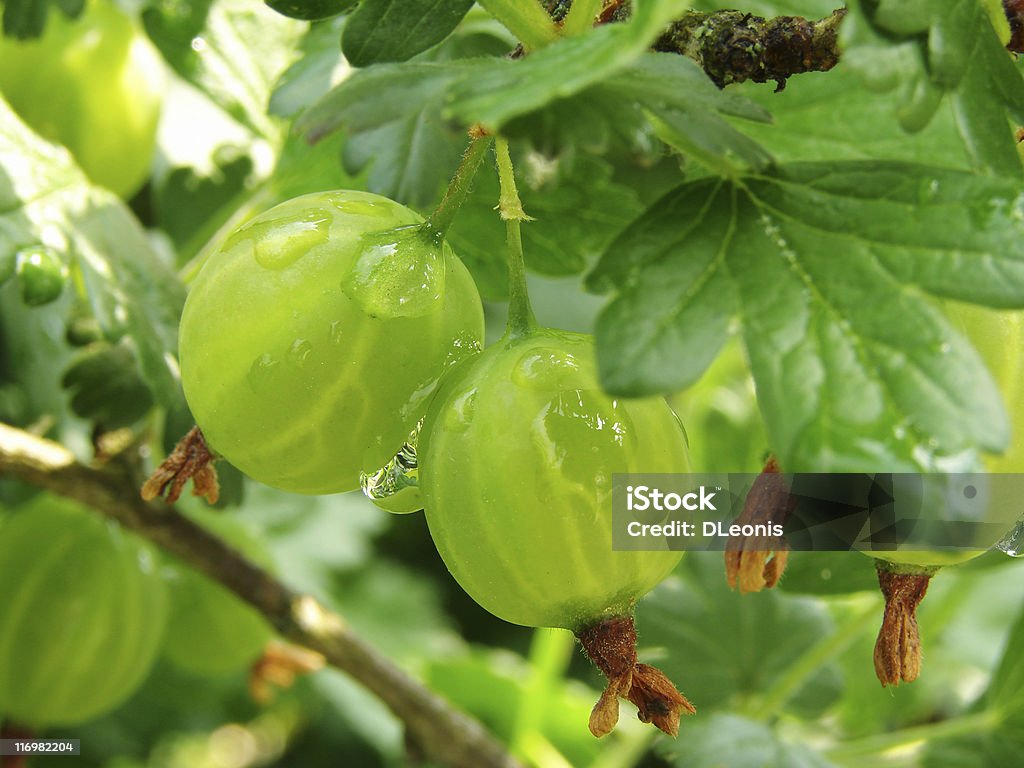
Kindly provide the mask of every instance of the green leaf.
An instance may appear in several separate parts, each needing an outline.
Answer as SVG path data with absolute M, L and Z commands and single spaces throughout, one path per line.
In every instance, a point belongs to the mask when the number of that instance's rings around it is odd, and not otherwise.
M 180 13 L 178 0 L 160 0 L 144 17 L 147 28 L 160 50 L 180 75 L 210 96 L 214 102 L 257 135 L 276 143 L 282 128 L 267 113 L 267 106 L 273 86 L 294 58 L 294 52 L 306 28 L 304 23 L 285 18 L 263 5 L 245 0 L 193 0 L 185 14 Z
M 730 90 L 719 90 L 693 61 L 671 53 L 645 53 L 629 65 L 600 82 L 570 97 L 560 98 L 538 110 L 512 119 L 501 128 L 506 135 L 524 137 L 549 150 L 569 151 L 576 146 L 604 154 L 613 140 L 634 151 L 637 138 L 653 131 L 661 140 L 718 174 L 735 177 L 746 168 L 764 168 L 772 157 L 756 142 L 733 126 L 725 116 L 739 117 L 747 121 L 768 122 L 771 118 L 766 109 Z
M 640 660 L 658 666 L 701 711 L 726 706 L 740 697 L 763 694 L 813 647 L 830 636 L 836 627 L 825 609 L 813 599 L 782 594 L 774 591 L 744 596 L 729 590 L 723 574 L 722 553 L 688 553 L 676 573 L 640 601 L 637 611 L 637 627 L 640 639 Z M 835 701 L 839 693 L 838 671 L 827 663 L 796 690 L 788 703 L 789 709 L 810 716 L 818 715 Z M 725 761 L 725 765 L 744 764 Z
M 642 209 L 634 191 L 614 181 L 612 168 L 601 158 L 586 154 L 548 158 L 530 150 L 516 152 L 517 183 L 524 208 L 534 220 L 523 224 L 522 230 L 527 266 L 531 271 L 551 275 L 572 275 L 581 273 Z M 493 301 L 507 298 L 507 267 L 505 263 L 505 230 L 494 210 L 499 193 L 496 175 L 485 168 L 475 181 L 472 193 L 460 211 L 447 239 L 472 272 L 483 295 Z
M 708 179 L 684 185 L 660 200 L 613 242 L 588 280 L 598 290 L 619 289 L 618 296 L 599 317 L 596 329 L 602 380 L 609 391 L 635 394 L 673 391 L 693 384 L 710 364 L 728 337 L 730 322 L 739 309 L 734 288 L 724 269 L 727 252 L 733 246 L 736 214 L 732 189 L 719 180 Z
M 912 74 L 901 73 L 900 81 L 908 84 L 909 92 L 923 110 L 909 121 L 908 128 L 927 123 L 929 102 L 937 106 L 940 93 L 949 95 L 960 135 L 975 167 L 988 173 L 1018 176 L 1024 173 L 1007 120 L 1007 113 L 1018 123 L 1024 122 L 1024 79 L 1006 50 L 983 4 L 965 0 L 947 3 L 905 3 L 888 0 L 874 5 L 865 3 L 868 19 L 886 34 L 911 38 L 919 48 L 922 62 Z M 929 94 L 930 89 L 937 89 L 938 94 Z
M 922 99 L 937 94 L 942 103 L 923 104 L 926 114 L 925 124 L 916 126 L 912 136 L 901 127 L 898 112 L 904 121 L 910 121 L 909 110 L 913 105 L 899 88 L 879 93 L 868 78 L 879 68 L 879 59 L 888 55 L 897 59 L 904 54 L 879 46 L 872 49 L 873 55 L 867 71 L 854 65 L 855 56 L 848 56 L 841 65 L 827 73 L 807 75 L 791 79 L 789 87 L 777 94 L 757 85 L 745 84 L 729 88 L 774 112 L 772 123 L 746 123 L 741 127 L 746 135 L 759 142 L 780 162 L 815 160 L 879 159 L 921 162 L 969 170 L 971 162 L 959 134 L 951 105 L 938 89 L 929 89 Z
M 433 120 L 427 111 L 421 111 L 372 131 L 362 132 L 349 138 L 342 151 L 343 166 L 347 172 L 353 175 L 368 167 L 367 188 L 415 208 L 424 208 L 439 198 L 448 177 L 455 171 L 464 142 L 463 134 Z
M 349 70 L 338 45 L 338 38 L 345 19 L 339 18 L 327 23 L 311 25 L 301 42 L 301 55 L 281 76 L 276 84 L 269 103 L 269 112 L 280 117 L 292 118 L 324 96 Z
M 860 592 L 875 592 L 879 589 L 877 572 L 872 560 L 857 552 L 823 552 L 799 551 L 790 553 L 783 578 L 779 583 L 779 587 L 787 592 L 798 594 L 829 595 L 842 595 Z
M 760 473 L 769 454 L 767 438 L 757 405 L 755 389 L 748 365 L 738 338 L 732 337 L 697 383 L 671 398 L 671 404 L 685 428 L 689 444 L 691 472 L 731 472 Z
M 507 742 L 512 739 L 519 724 L 516 720 L 522 708 L 522 701 L 529 692 L 531 668 L 521 657 L 506 651 L 474 651 L 464 656 L 431 660 L 424 676 L 429 687 L 478 719 L 499 738 Z M 591 709 L 600 693 L 578 686 L 551 686 L 550 695 L 542 701 L 542 708 L 535 716 L 540 731 L 572 766 L 589 766 L 600 755 L 602 744 L 591 736 L 585 726 Z
M 0 262 L 26 247 L 42 245 L 58 256 L 108 339 L 130 337 L 137 351 L 142 374 L 160 402 L 172 401 L 179 385 L 168 358 L 175 348 L 178 315 L 183 298 L 182 286 L 153 251 L 142 228 L 116 196 L 90 185 L 65 150 L 43 141 L 30 132 L 4 102 L 0 101 Z
M 687 727 L 685 736 L 664 751 L 668 752 L 673 766 L 688 768 L 756 767 L 761 768 L 829 768 L 832 764 L 806 746 L 785 742 L 766 725 L 736 715 L 715 714 L 710 717 Z
M 411 62 L 406 64 L 380 64 L 358 71 L 343 81 L 324 98 L 301 115 L 296 123 L 296 130 L 314 142 L 335 130 L 344 128 L 350 135 L 342 152 L 346 170 L 353 174 L 369 168 L 368 186 L 370 190 L 415 207 L 427 205 L 436 200 L 447 178 L 454 170 L 467 140 L 465 134 L 437 119 L 448 88 L 465 71 L 462 63 Z
M 677 0 L 651 0 L 638 5 L 629 23 L 605 25 L 579 37 L 561 40 L 519 60 L 490 60 L 475 67 L 471 76 L 454 83 L 446 113 L 468 124 L 479 123 L 494 133 L 510 119 L 536 110 L 553 101 L 573 95 L 623 69 L 643 54 L 667 24 L 686 10 L 686 4 Z
M 77 18 L 84 8 L 85 0 L 6 0 L 3 4 L 2 27 L 3 35 L 20 39 L 28 39 L 40 37 L 44 31 L 51 4 L 71 19 Z
M 1024 725 L 1024 609 L 1017 616 L 1010 630 L 1003 652 L 1001 660 L 993 675 L 987 695 L 989 705 L 1000 711 L 1007 720 L 1011 720 L 1020 725 Z
M 230 146 L 221 146 L 211 158 L 213 166 L 207 174 L 192 166 L 177 166 L 162 176 L 154 186 L 153 203 L 162 230 L 169 235 L 180 253 L 193 254 L 208 238 L 225 217 L 224 209 L 235 205 L 254 169 L 251 157 L 239 148 Z
M 345 12 L 356 4 L 359 0 L 266 0 L 267 6 L 281 14 L 291 18 L 308 21 L 315 21 L 332 17 Z
M 474 0 L 375 0 L 361 4 L 349 18 L 342 34 L 342 50 L 346 58 L 353 66 L 364 67 L 374 63 L 404 61 L 432 47 L 447 37 L 455 28 L 473 5 Z
M 61 384 L 71 394 L 71 408 L 75 414 L 109 430 L 131 425 L 145 415 L 153 405 L 152 395 L 138 373 L 138 363 L 129 343 L 123 340 L 113 345 L 102 341 L 91 345 L 78 354 L 62 377 Z
M 1007 440 L 1007 422 L 996 389 L 975 350 L 952 327 L 927 294 L 1006 308 L 1024 306 L 1024 244 L 1018 234 L 1024 213 L 1024 192 L 1016 182 L 900 163 L 823 163 L 785 166 L 735 185 L 709 179 L 685 184 L 656 203 L 611 245 L 590 280 L 595 288 L 617 287 L 618 293 L 597 322 L 601 379 L 610 392 L 633 395 L 677 390 L 697 379 L 724 341 L 731 323 L 739 317 L 773 450 L 791 471 L 848 471 L 880 466 L 915 468 L 934 466 L 975 446 L 995 451 Z
M 366 565 L 373 555 L 372 539 L 384 530 L 390 519 L 376 508 L 360 493 L 325 496 L 299 496 L 279 491 L 250 481 L 245 488 L 245 520 L 268 532 L 274 560 L 288 577 L 289 586 L 317 594 L 331 594 L 336 572 L 357 569 Z

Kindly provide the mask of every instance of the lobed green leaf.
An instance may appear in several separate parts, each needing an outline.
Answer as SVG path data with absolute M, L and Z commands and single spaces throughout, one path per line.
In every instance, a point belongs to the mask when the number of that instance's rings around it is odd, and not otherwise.
M 902 2 L 885 0 L 877 3 L 857 3 L 873 24 L 888 38 L 889 46 L 909 41 L 918 48 L 920 56 L 913 70 L 897 73 L 901 82 L 910 84 L 911 104 L 904 112 L 904 125 L 911 131 L 926 125 L 944 95 L 948 93 L 962 141 L 975 167 L 988 173 L 1020 176 L 1024 171 L 1015 149 L 1007 115 L 1018 123 L 1024 122 L 1024 79 L 1004 45 L 990 15 L 982 3 L 966 0 L 946 3 Z
M 738 319 L 772 445 L 783 465 L 795 471 L 857 470 L 882 465 L 913 469 L 953 462 L 972 462 L 971 447 L 999 451 L 1008 438 L 1006 417 L 994 384 L 973 347 L 955 331 L 931 297 L 950 298 L 1005 308 L 1024 307 L 1024 246 L 1019 235 L 1024 218 L 1024 191 L 1017 182 L 904 163 L 845 162 L 793 164 L 737 182 L 703 180 L 684 184 L 658 201 L 611 245 L 590 278 L 591 287 L 619 291 L 597 323 L 599 362 L 604 385 L 612 392 L 634 395 L 673 391 L 694 382 L 712 360 Z

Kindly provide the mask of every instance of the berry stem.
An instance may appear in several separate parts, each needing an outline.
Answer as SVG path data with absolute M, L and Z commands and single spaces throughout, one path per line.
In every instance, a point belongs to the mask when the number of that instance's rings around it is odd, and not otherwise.
M 530 672 L 516 716 L 514 729 L 510 744 L 514 753 L 524 756 L 529 756 L 528 744 L 541 730 L 550 699 L 555 695 L 571 660 L 575 645 L 573 635 L 563 629 L 538 628 L 534 632 L 529 654 Z
M 480 0 L 480 4 L 487 12 L 501 23 L 522 43 L 524 50 L 528 51 L 542 47 L 558 39 L 558 31 L 554 23 L 541 4 L 535 0 Z
M 476 174 L 490 145 L 491 137 L 482 131 L 472 130 L 471 134 L 472 138 L 440 203 L 427 220 L 428 227 L 441 239 L 445 236 L 469 192 Z
M 536 325 L 528 293 L 520 224 L 531 219 L 524 211 L 518 194 L 507 140 L 497 136 L 495 141 L 500 188 L 499 204 L 498 208 L 501 217 L 506 223 L 506 235 L 509 276 L 509 310 L 506 335 L 514 337 L 523 335 L 531 331 Z

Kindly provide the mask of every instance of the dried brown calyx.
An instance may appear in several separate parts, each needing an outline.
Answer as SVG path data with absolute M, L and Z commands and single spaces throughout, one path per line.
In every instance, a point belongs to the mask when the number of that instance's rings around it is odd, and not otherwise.
M 789 553 L 788 543 L 781 536 L 731 536 L 726 546 L 725 559 L 727 580 L 730 587 L 744 593 L 755 592 L 775 586 L 783 574 Z M 770 458 L 748 493 L 741 516 L 735 520 L 735 524 L 761 526 L 785 523 L 794 508 L 794 504 L 786 478 L 781 474 L 774 458 Z
M 916 610 L 925 595 L 930 580 L 938 567 L 912 567 L 900 566 L 879 560 L 876 564 L 880 586 L 885 600 L 884 616 L 874 650 L 874 664 L 877 677 L 883 686 L 894 686 L 915 680 L 919 676 L 921 665 L 921 645 Z
M 592 711 L 589 724 L 591 732 L 598 738 L 612 731 L 618 721 L 619 697 L 627 699 L 637 707 L 639 720 L 654 725 L 671 736 L 677 736 L 681 714 L 694 714 L 696 709 L 657 668 L 637 662 L 636 644 L 637 638 L 632 617 L 619 617 L 603 621 L 577 633 L 577 637 L 591 661 L 608 677 L 608 685 Z
M 196 426 L 191 429 L 178 443 L 172 452 L 157 468 L 144 484 L 141 492 L 142 498 L 149 501 L 165 493 L 168 504 L 178 500 L 185 484 L 189 479 L 193 479 L 193 495 L 204 497 L 211 504 L 215 504 L 219 496 L 219 485 L 217 475 L 213 465 L 216 457 L 207 444 L 201 430 Z
M 249 678 L 249 689 L 251 697 L 258 703 L 266 704 L 273 700 L 275 688 L 286 689 L 291 687 L 298 676 L 310 674 L 323 668 L 326 663 L 324 656 L 317 652 L 288 643 L 273 641 L 268 643 L 259 659 L 251 666 Z

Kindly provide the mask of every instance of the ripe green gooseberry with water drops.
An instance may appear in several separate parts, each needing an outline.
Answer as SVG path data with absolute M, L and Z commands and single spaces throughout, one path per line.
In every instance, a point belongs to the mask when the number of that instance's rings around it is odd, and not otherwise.
M 1002 312 L 978 306 L 948 302 L 945 309 L 955 328 L 964 334 L 978 351 L 998 386 L 1009 420 L 1010 443 L 1004 453 L 987 455 L 983 458 L 985 471 L 991 473 L 1024 473 L 1024 402 L 1021 398 L 1024 393 L 1024 312 Z M 965 543 L 969 548 L 941 550 L 894 552 L 866 552 L 875 557 L 900 566 L 929 568 L 962 563 L 981 555 L 1013 530 L 1020 515 L 1006 499 L 989 497 L 982 488 L 972 499 L 960 498 L 963 489 L 955 488 L 956 499 L 950 502 L 962 506 L 957 519 L 970 519 L 989 524 L 985 537 Z M 994 481 L 993 491 L 1000 481 Z
M 110 711 L 127 699 L 143 681 L 159 651 L 167 618 L 167 594 L 152 551 L 132 535 L 78 504 L 42 493 L 0 518 L 0 673 L 0 721 L 7 719 L 32 728 L 79 724 Z
M 162 59 L 136 21 L 110 0 L 87 0 L 81 15 L 74 20 L 55 10 L 50 11 L 41 38 L 22 40 L 0 36 L 0 92 L 21 118 L 41 136 L 66 146 L 92 181 L 126 198 L 135 193 L 149 175 L 154 156 L 157 129 L 163 99 L 165 75 Z
M 976 484 L 966 484 L 963 478 L 949 475 L 949 481 L 922 479 L 924 505 L 933 506 L 930 502 L 937 494 L 940 517 L 949 508 L 953 519 L 985 524 L 975 528 L 974 540 L 958 542 L 956 548 L 934 548 L 904 551 L 870 551 L 865 553 L 876 558 L 881 588 L 886 601 L 885 612 L 874 653 L 875 671 L 883 686 L 912 681 L 918 677 L 921 667 L 921 648 L 915 610 L 925 595 L 930 578 L 943 566 L 960 564 L 979 556 L 994 546 L 1013 551 L 1020 528 L 1020 496 L 1005 479 L 999 480 L 998 473 L 1018 473 L 1024 469 L 1024 405 L 1020 398 L 1021 377 L 1024 373 L 1024 312 L 999 312 L 976 306 L 948 303 L 945 310 L 953 323 L 974 345 L 996 382 L 1009 418 L 1010 443 L 1003 454 L 985 457 L 986 475 L 979 475 Z
M 488 611 L 509 622 L 526 626 L 566 628 L 575 634 L 588 655 L 609 680 L 591 714 L 589 728 L 597 738 L 610 732 L 617 722 L 620 696 L 636 705 L 640 719 L 676 736 L 681 714 L 696 710 L 658 668 L 638 663 L 633 615 L 636 602 L 674 570 L 683 553 L 666 548 L 653 551 L 613 551 L 611 500 L 614 473 L 687 472 L 689 465 L 686 435 L 664 398 L 624 399 L 608 395 L 599 387 L 592 336 L 533 327 L 520 333 L 513 330 L 478 358 L 464 361 L 447 379 L 429 409 L 421 433 L 419 487 L 431 536 L 450 573 L 469 595 Z
M 211 448 L 254 479 L 284 490 L 312 495 L 358 489 L 360 472 L 373 472 L 389 462 L 421 418 L 443 374 L 460 359 L 479 351 L 483 335 L 482 305 L 472 277 L 447 244 L 414 211 L 379 195 L 357 191 L 332 191 L 305 195 L 275 206 L 237 229 L 210 257 L 191 286 L 180 324 L 179 350 L 183 388 L 191 411 Z
M 431 535 L 449 571 L 472 598 L 496 616 L 515 624 L 581 630 L 604 619 L 631 614 L 635 602 L 669 574 L 682 557 L 679 551 L 613 551 L 611 509 L 612 473 L 687 472 L 689 465 L 686 436 L 676 416 L 662 398 L 624 399 L 603 393 L 597 379 L 593 339 L 587 335 L 544 329 L 506 337 L 473 360 L 464 362 L 443 385 L 428 412 L 420 438 L 420 490 Z

